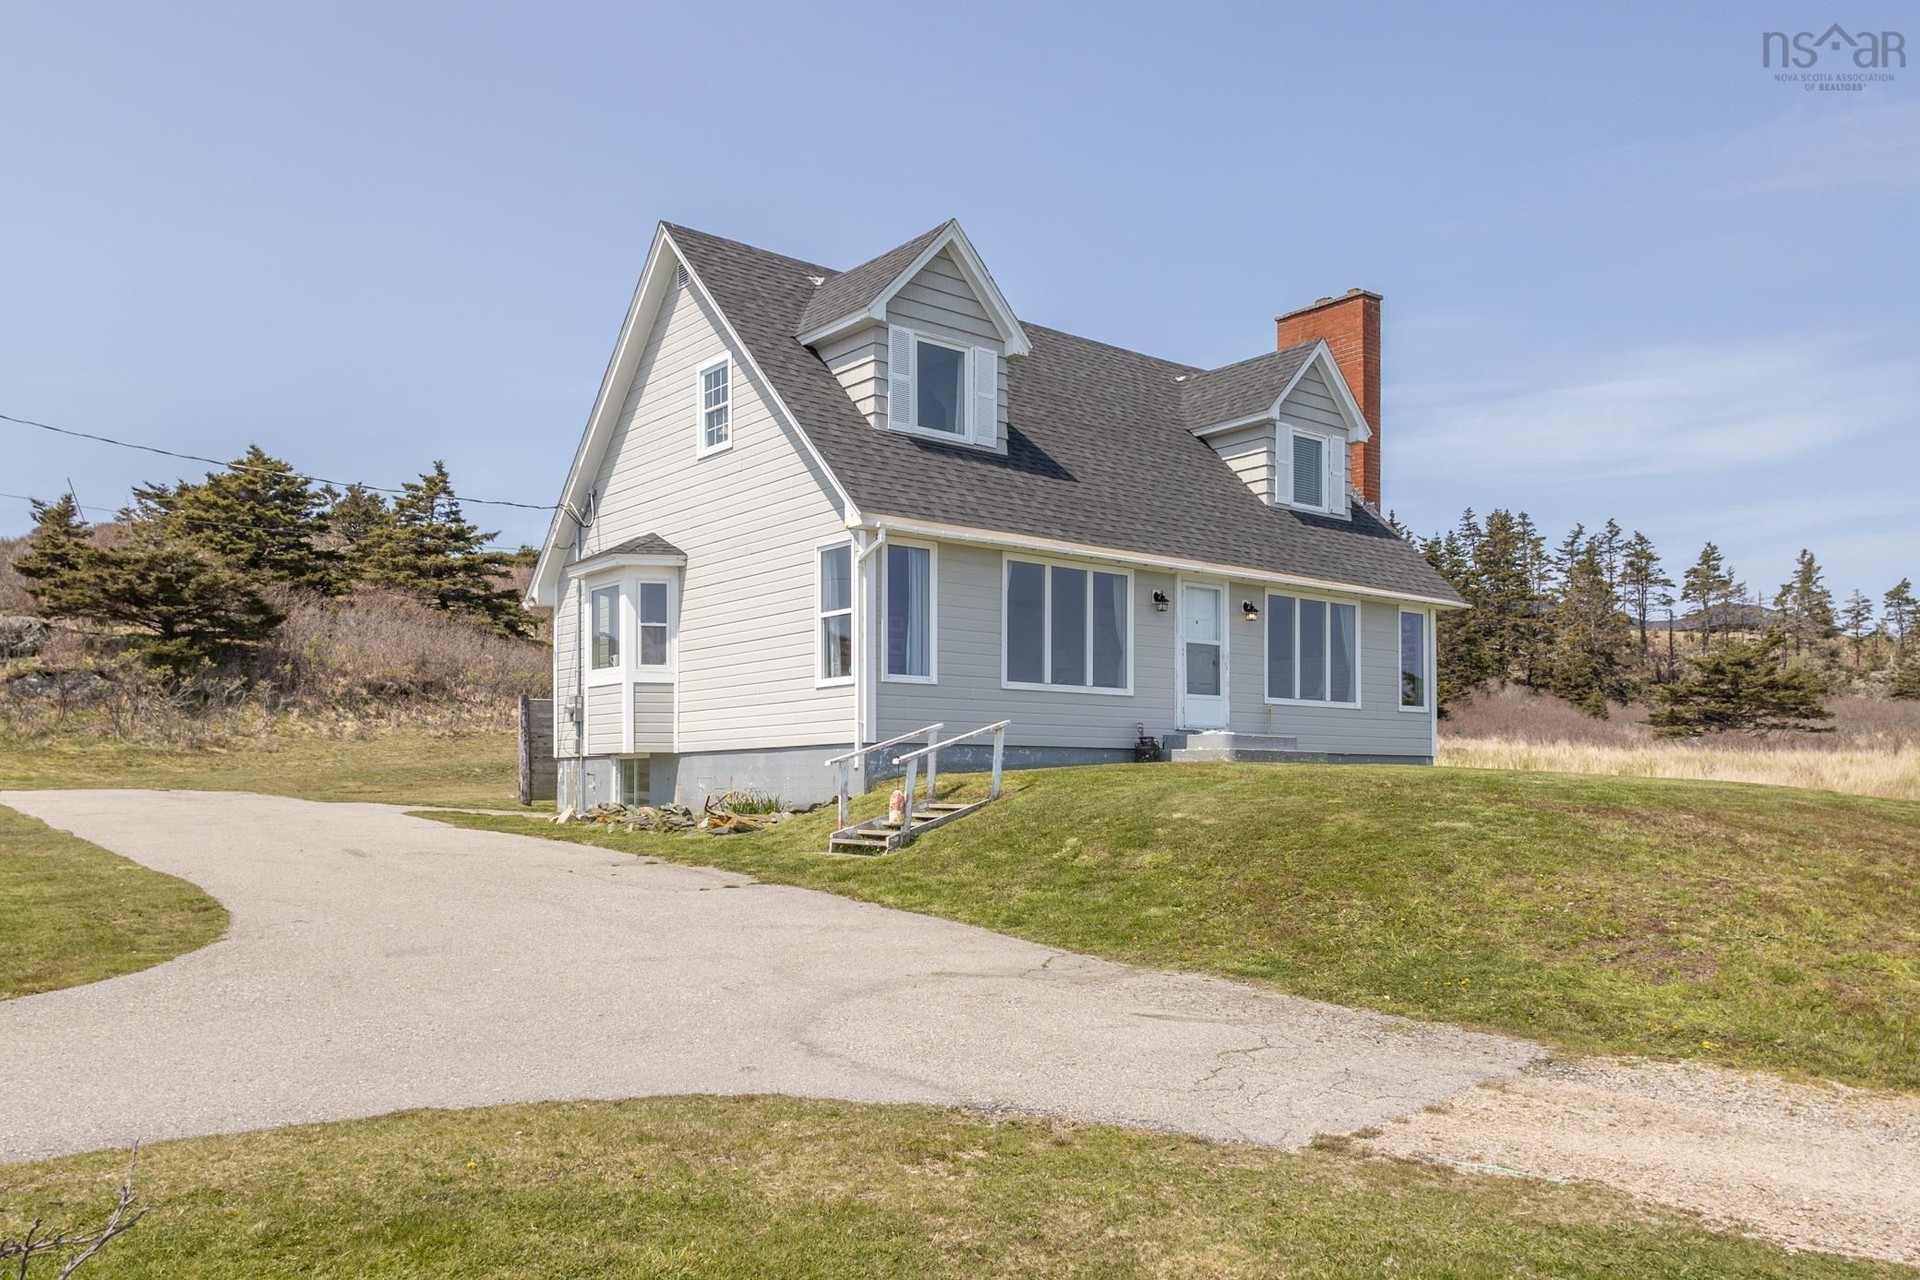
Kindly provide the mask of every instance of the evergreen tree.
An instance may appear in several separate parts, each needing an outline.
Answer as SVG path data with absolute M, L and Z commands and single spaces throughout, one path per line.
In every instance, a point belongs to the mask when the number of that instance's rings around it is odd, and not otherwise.
M 56 506 L 47 508 L 29 551 L 16 563 L 38 608 L 46 617 L 83 619 L 134 633 L 133 647 L 152 664 L 180 675 L 256 646 L 269 637 L 285 616 L 258 592 L 250 576 L 197 544 L 171 539 L 154 522 L 140 521 L 110 545 L 71 539 L 71 526 Z
M 1609 518 L 1600 533 L 1595 536 L 1595 545 L 1609 590 L 1618 592 L 1622 585 L 1623 558 L 1628 545 L 1623 528 L 1616 520 Z
M 1909 636 L 1920 621 L 1920 601 L 1916 601 L 1910 579 L 1904 578 L 1883 596 L 1884 623 L 1894 638 L 1897 654 L 1904 654 Z
M 1856 669 L 1863 665 L 1863 649 L 1866 641 L 1874 634 L 1876 627 L 1874 606 L 1870 598 L 1862 591 L 1855 589 L 1846 600 L 1839 617 L 1839 628 L 1849 638 L 1854 655 Z
M 1889 687 L 1889 697 L 1905 700 L 1920 700 L 1920 658 L 1910 658 L 1896 667 L 1894 679 Z
M 1701 650 L 1709 649 L 1716 616 L 1729 614 L 1731 605 L 1743 597 L 1746 587 L 1736 580 L 1717 545 L 1710 541 L 1704 546 L 1698 561 L 1684 573 L 1681 589 L 1682 601 L 1695 605 L 1701 631 Z
M 502 584 L 511 556 L 483 549 L 495 534 L 480 531 L 465 518 L 443 463 L 436 461 L 431 471 L 406 484 L 391 505 L 389 517 L 368 536 L 362 558 L 364 580 L 417 596 L 453 614 L 484 618 L 504 635 L 527 635 L 533 625 L 512 589 Z
M 1540 543 L 1529 522 L 1504 509 L 1491 512 L 1473 547 L 1465 597 L 1471 607 L 1470 623 L 1492 679 L 1520 679 L 1531 686 L 1538 683 L 1544 665 L 1542 649 L 1544 603 L 1537 585 L 1542 559 Z
M 1553 556 L 1553 592 L 1557 594 L 1565 591 L 1573 572 L 1575 564 L 1590 545 L 1583 523 L 1576 523 L 1559 545 Z M 1542 590 L 1543 595 L 1549 594 L 1549 590 Z
M 1650 615 L 1654 606 L 1658 603 L 1663 589 L 1675 585 L 1664 573 L 1654 543 L 1643 533 L 1636 530 L 1621 552 L 1618 581 L 1627 606 L 1637 627 L 1639 656 L 1643 663 L 1648 660 Z
M 328 503 L 327 519 L 346 577 L 357 582 L 365 576 L 367 555 L 391 521 L 391 512 L 383 495 L 355 482 L 338 491 L 328 488 L 322 492 Z
M 1807 643 L 1827 638 L 1836 629 L 1832 595 L 1823 580 L 1823 573 L 1810 550 L 1803 549 L 1796 558 L 1794 576 L 1779 588 L 1773 605 L 1783 616 L 1796 654 L 1802 653 Z
M 1647 722 L 1665 737 L 1734 730 L 1759 733 L 1781 730 L 1817 728 L 1812 722 L 1832 718 L 1822 701 L 1823 690 L 1815 673 L 1802 666 L 1786 667 L 1781 660 L 1788 641 L 1779 630 L 1769 630 L 1760 640 L 1746 642 L 1730 636 L 1718 651 L 1696 657 L 1689 677 L 1658 689 L 1655 696 L 1656 707 Z
M 72 495 L 68 494 L 50 503 L 34 500 L 30 504 L 36 526 L 22 555 L 15 560 L 14 569 L 28 584 L 29 593 L 33 592 L 33 584 L 59 581 L 75 573 L 93 550 L 92 533 Z
M 1591 539 L 1569 566 L 1563 591 L 1551 614 L 1553 641 L 1550 691 L 1597 717 L 1607 716 L 1609 701 L 1626 703 L 1633 692 L 1625 658 L 1632 644 L 1630 629 L 1607 578 L 1605 561 L 1600 539 Z
M 1436 643 L 1437 704 L 1441 709 L 1481 688 L 1492 675 L 1480 632 L 1470 607 L 1466 610 L 1444 610 L 1437 614 Z M 1470 510 L 1463 517 L 1460 528 L 1422 541 L 1422 555 L 1465 599 L 1472 600 L 1472 562 L 1471 541 L 1478 538 L 1478 527 Z
M 285 462 L 252 445 L 223 472 L 210 473 L 203 482 L 135 486 L 133 519 L 152 522 L 162 538 L 175 544 L 201 546 L 261 585 L 285 585 L 327 594 L 342 588 L 341 559 L 324 542 L 328 529 L 326 496 Z

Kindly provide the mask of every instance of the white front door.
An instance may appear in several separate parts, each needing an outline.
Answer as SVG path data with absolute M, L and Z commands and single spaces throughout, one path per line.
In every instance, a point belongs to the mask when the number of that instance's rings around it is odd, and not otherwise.
M 1225 728 L 1229 722 L 1226 692 L 1226 632 L 1224 622 L 1224 588 L 1183 582 L 1180 587 L 1179 652 L 1180 710 L 1181 728 L 1201 730 Z

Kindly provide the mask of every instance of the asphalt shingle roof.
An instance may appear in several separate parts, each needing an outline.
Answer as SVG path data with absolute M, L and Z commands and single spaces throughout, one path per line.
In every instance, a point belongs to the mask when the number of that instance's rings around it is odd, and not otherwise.
M 1266 386 L 1266 407 L 1305 355 L 1298 347 L 1209 372 L 1027 323 L 1031 354 L 1008 361 L 1010 436 L 1005 456 L 872 428 L 823 362 L 797 340 L 818 291 L 834 284 L 832 270 L 671 224 L 667 229 L 768 380 L 863 514 L 891 515 L 1322 580 L 1449 601 L 1458 597 L 1410 544 L 1357 502 L 1349 519 L 1308 515 L 1268 504 L 1251 492 L 1209 445 L 1189 433 L 1189 381 L 1201 377 L 1205 404 L 1235 404 Z M 894 274 L 916 255 L 903 246 L 880 259 L 899 257 Z
M 824 272 L 828 278 L 815 290 L 794 330 L 796 335 L 809 333 L 845 316 L 868 308 L 891 283 L 951 224 L 945 223 L 867 262 L 841 273 Z
M 621 542 L 583 558 L 582 563 L 601 558 L 622 555 L 644 555 L 685 557 L 685 552 L 656 534 L 648 533 Z
M 1299 371 L 1317 344 L 1310 343 L 1254 357 L 1214 370 L 1195 373 L 1182 384 L 1184 424 L 1190 431 L 1267 412 Z

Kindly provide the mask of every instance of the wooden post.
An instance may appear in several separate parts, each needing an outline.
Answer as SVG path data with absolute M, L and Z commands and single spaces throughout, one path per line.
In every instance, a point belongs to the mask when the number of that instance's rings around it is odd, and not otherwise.
M 531 696 L 523 693 L 518 697 L 517 714 L 517 742 L 518 750 L 517 773 L 517 801 L 525 807 L 533 802 L 533 756 Z
M 930 805 L 937 800 L 937 751 L 926 756 L 927 770 L 926 799 Z M 936 738 L 935 734 L 930 733 L 928 745 L 932 745 Z
M 844 829 L 850 823 L 850 775 L 851 761 L 842 759 L 837 766 L 837 806 L 839 827 Z
M 919 762 L 918 758 L 908 759 L 908 769 L 904 794 L 905 798 L 901 828 L 903 835 L 910 834 L 914 807 L 914 794 L 917 784 L 917 777 Z
M 1001 795 L 1003 764 L 1004 740 L 1005 729 L 1003 725 L 994 731 L 990 794 L 990 799 L 997 799 Z

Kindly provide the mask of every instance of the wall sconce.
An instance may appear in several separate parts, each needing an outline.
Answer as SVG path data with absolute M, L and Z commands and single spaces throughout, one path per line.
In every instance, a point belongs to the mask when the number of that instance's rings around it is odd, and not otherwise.
M 1259 608 L 1250 600 L 1242 600 L 1241 605 L 1244 620 L 1249 621 L 1257 620 L 1259 616 Z
M 1167 612 L 1170 605 L 1169 597 L 1163 592 L 1156 590 L 1152 593 L 1152 602 L 1156 612 Z

